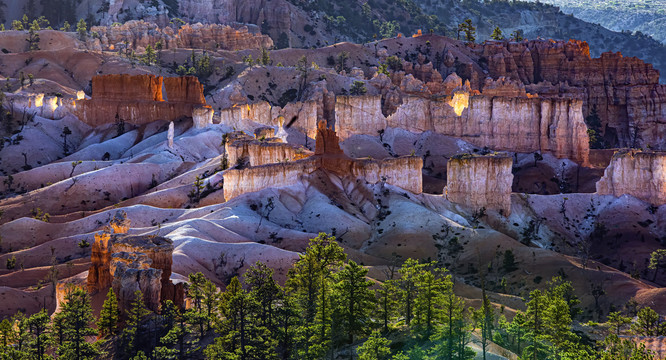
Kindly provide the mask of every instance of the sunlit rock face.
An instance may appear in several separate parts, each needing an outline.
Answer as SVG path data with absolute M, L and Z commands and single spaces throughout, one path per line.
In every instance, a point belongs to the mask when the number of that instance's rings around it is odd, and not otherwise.
M 602 178 L 596 185 L 597 193 L 613 195 L 617 197 L 625 194 L 633 196 L 639 199 L 656 206 L 660 206 L 666 203 L 666 152 L 645 151 L 631 150 L 623 150 L 615 153 L 610 164 L 606 169 Z
M 449 201 L 463 205 L 477 212 L 482 208 L 496 210 L 507 216 L 511 213 L 511 189 L 513 178 L 512 169 L 512 158 L 506 154 L 476 155 L 467 154 L 451 158 L 447 164 L 447 185 L 444 190 L 444 195 Z
M 80 120 L 89 125 L 96 126 L 115 123 L 122 121 L 137 125 L 145 124 L 158 120 L 172 121 L 184 117 L 193 117 L 195 127 L 204 127 L 212 123 L 213 110 L 206 103 L 203 94 L 203 87 L 196 78 L 191 76 L 170 78 L 157 77 L 153 75 L 142 75 L 113 74 L 107 75 L 94 76 L 92 82 L 92 99 L 77 100 L 72 111 Z
M 357 97 L 339 96 L 336 100 L 336 125 L 343 140 L 354 134 L 376 135 L 387 127 L 400 128 L 416 133 L 430 131 L 460 138 L 475 145 L 504 151 L 523 152 L 550 152 L 558 158 L 568 158 L 585 165 L 589 160 L 589 139 L 582 112 L 582 101 L 562 98 L 541 98 L 527 95 L 522 88 L 523 96 L 518 97 L 475 95 L 462 91 L 455 91 L 448 101 L 436 101 L 419 97 L 404 97 L 403 102 L 394 113 L 385 118 L 381 111 L 381 98 L 377 96 L 361 96 Z M 504 85 L 500 90 L 491 90 L 490 94 L 518 92 L 522 89 Z

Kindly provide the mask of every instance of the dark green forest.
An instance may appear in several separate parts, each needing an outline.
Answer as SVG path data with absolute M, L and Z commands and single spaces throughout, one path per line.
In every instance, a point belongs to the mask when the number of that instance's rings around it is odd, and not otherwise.
M 383 281 L 368 279 L 368 269 L 348 259 L 334 238 L 322 233 L 310 242 L 309 246 L 290 270 L 284 287 L 274 281 L 272 269 L 261 263 L 256 264 L 240 277 L 233 277 L 223 292 L 200 273 L 190 274 L 187 292 L 188 309 L 178 309 L 170 300 L 163 304 L 159 315 L 146 310 L 141 292 L 137 291 L 131 307 L 121 314 L 113 289 L 109 291 L 98 319 L 93 316 L 90 297 L 86 291 L 76 287 L 69 289 L 60 311 L 51 318 L 45 310 L 30 316 L 20 313 L 0 323 L 0 350 L 2 359 L 203 359 L 417 359 L 473 359 L 476 353 L 469 346 L 476 344 L 483 359 L 492 342 L 519 355 L 521 359 L 655 359 L 654 355 L 624 335 L 666 335 L 666 323 L 659 323 L 659 316 L 650 308 L 627 307 L 624 311 L 611 313 L 604 324 L 590 323 L 585 324 L 601 330 L 605 337 L 596 342 L 574 329 L 581 313 L 571 283 L 560 278 L 553 278 L 543 290 L 533 290 L 525 300 L 525 311 L 514 311 L 492 304 L 484 290 L 480 305 L 475 308 L 453 292 L 453 279 L 447 270 L 432 262 L 421 262 L 411 259 L 386 267 Z

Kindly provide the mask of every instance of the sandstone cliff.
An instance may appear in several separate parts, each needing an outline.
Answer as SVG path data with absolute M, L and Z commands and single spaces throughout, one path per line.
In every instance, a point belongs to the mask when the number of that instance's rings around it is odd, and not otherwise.
M 123 121 L 137 125 L 145 124 L 158 120 L 172 121 L 184 117 L 193 117 L 195 127 L 203 127 L 212 123 L 213 110 L 205 102 L 203 94 L 203 87 L 196 78 L 191 76 L 170 78 L 155 77 L 154 75 L 141 75 L 113 74 L 107 75 L 94 76 L 92 82 L 92 99 L 76 100 L 69 108 L 81 121 L 94 127 Z M 166 93 L 163 93 L 163 84 Z
M 538 151 L 551 152 L 558 158 L 568 158 L 586 165 L 589 157 L 589 141 L 582 113 L 582 101 L 565 99 L 545 99 L 531 96 L 517 97 L 507 97 L 479 95 L 471 96 L 455 91 L 449 101 L 435 101 L 419 97 L 406 97 L 394 113 L 385 118 L 381 112 L 381 98 L 377 96 L 363 96 L 355 97 L 339 96 L 336 100 L 336 124 L 342 141 L 354 134 L 375 135 L 387 127 L 400 128 L 416 133 L 431 131 L 460 138 L 480 147 L 486 146 L 496 150 L 519 152 L 531 152 Z M 504 87 L 501 91 L 506 94 L 509 90 Z
M 584 113 L 589 114 L 592 108 L 596 108 L 602 121 L 602 130 L 606 139 L 614 146 L 645 146 L 649 144 L 657 148 L 666 147 L 663 140 L 666 133 L 666 85 L 659 85 L 659 72 L 650 65 L 634 57 L 627 58 L 618 53 L 603 53 L 600 58 L 591 58 L 588 43 L 572 40 L 567 42 L 559 41 L 534 40 L 519 42 L 487 42 L 478 48 L 482 58 L 486 59 L 489 75 L 495 78 L 502 76 L 530 84 L 539 84 L 544 94 L 550 92 L 547 88 L 552 85 L 558 89 L 553 95 L 560 97 L 577 97 L 582 90 L 584 102 Z
M 480 156 L 466 154 L 450 159 L 447 164 L 447 184 L 444 190 L 444 195 L 448 200 L 465 206 L 477 211 L 482 208 L 498 210 L 506 217 L 511 213 L 511 191 L 513 176 L 511 171 L 512 165 L 512 158 L 505 154 L 499 154 Z
M 662 152 L 629 150 L 623 150 L 615 153 L 610 164 L 606 169 L 603 178 L 596 183 L 597 194 L 608 194 L 618 197 L 625 194 L 630 195 L 656 206 L 660 206 L 666 203 L 666 153 Z
M 161 41 L 164 49 L 185 48 L 216 50 L 235 50 L 269 48 L 273 47 L 273 42 L 269 36 L 250 32 L 247 26 L 235 28 L 228 25 L 214 24 L 186 24 L 175 31 L 169 26 L 161 28 L 156 24 L 139 20 L 132 20 L 122 24 L 113 26 L 94 26 L 90 30 L 99 33 L 102 50 L 120 50 L 126 45 L 134 49 L 144 49 L 149 45 L 155 47 L 156 43 Z
M 317 128 L 315 154 L 304 159 L 290 162 L 282 162 L 227 170 L 224 174 L 224 195 L 226 201 L 245 193 L 253 192 L 270 187 L 280 187 L 293 185 L 303 177 L 312 173 L 316 170 L 321 169 L 332 172 L 342 177 L 350 177 L 364 180 L 370 183 L 377 183 L 382 181 L 417 194 L 422 192 L 422 172 L 423 163 L 421 157 L 406 157 L 381 160 L 361 159 L 352 159 L 345 155 L 341 149 L 335 132 L 322 121 Z M 230 158 L 240 159 L 237 154 L 249 159 L 249 143 L 248 150 L 239 151 L 244 145 L 242 140 L 238 147 L 231 146 L 229 154 L 234 153 Z M 260 147 L 275 148 L 270 144 L 260 143 L 255 145 L 255 159 L 261 159 L 261 152 L 266 151 Z
M 298 160 L 311 156 L 311 152 L 302 148 L 292 145 L 280 142 L 261 141 L 249 138 L 250 139 L 241 139 L 233 141 L 228 141 L 225 147 L 229 165 L 233 166 L 241 164 L 244 166 L 258 166 Z

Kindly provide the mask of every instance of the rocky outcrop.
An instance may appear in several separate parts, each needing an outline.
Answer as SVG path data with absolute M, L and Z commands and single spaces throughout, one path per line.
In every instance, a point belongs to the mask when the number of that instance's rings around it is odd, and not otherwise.
M 181 77 L 167 77 L 163 79 L 165 89 L 167 96 L 167 101 L 172 102 L 179 102 L 205 105 L 206 102 L 203 91 L 204 91 L 203 86 L 195 76 L 183 76 Z
M 423 163 L 420 157 L 405 157 L 382 160 L 360 159 L 353 159 L 345 155 L 339 145 L 339 140 L 334 131 L 321 121 L 317 129 L 315 151 L 314 155 L 301 160 L 226 170 L 224 177 L 224 196 L 227 201 L 245 193 L 258 191 L 270 187 L 281 187 L 295 184 L 303 177 L 308 175 L 319 169 L 329 171 L 343 177 L 350 177 L 362 179 L 370 183 L 385 182 L 417 194 L 422 192 L 422 172 Z
M 565 99 L 544 99 L 536 97 L 509 97 L 478 95 L 474 96 L 460 91 L 455 91 L 448 101 L 435 101 L 419 97 L 405 97 L 394 114 L 384 118 L 381 112 L 381 100 L 380 96 L 338 97 L 336 101 L 336 122 L 342 141 L 354 134 L 376 135 L 380 131 L 388 127 L 400 128 L 416 133 L 431 131 L 460 138 L 480 147 L 486 146 L 496 150 L 519 152 L 533 152 L 537 151 L 550 152 L 558 158 L 568 158 L 583 164 L 587 164 L 589 155 L 589 141 L 582 113 L 582 101 Z
M 76 100 L 71 110 L 82 122 L 94 127 L 106 124 L 112 124 L 122 121 L 137 125 L 146 124 L 157 120 L 172 121 L 184 117 L 193 117 L 195 126 L 202 127 L 212 123 L 213 109 L 206 105 L 203 95 L 203 88 L 195 77 L 169 78 L 165 79 L 151 75 L 140 75 L 115 74 L 109 75 L 93 76 L 93 82 L 92 99 Z M 170 101 L 165 101 L 164 97 L 174 99 Z M 167 93 L 163 95 L 163 84 Z
M 606 169 L 602 178 L 596 184 L 597 193 L 602 194 L 608 194 L 618 197 L 625 194 L 630 195 L 656 206 L 660 206 L 666 203 L 666 152 L 645 151 L 631 150 L 621 150 L 614 154 L 610 164 Z
M 481 57 L 487 60 L 488 74 L 494 78 L 505 77 L 520 81 L 525 84 L 540 84 L 544 95 L 553 93 L 547 89 L 550 85 L 557 89 L 552 95 L 558 97 L 578 97 L 582 91 L 584 113 L 589 114 L 593 108 L 597 110 L 601 119 L 603 136 L 614 146 L 645 146 L 649 144 L 655 148 L 666 149 L 666 85 L 659 85 L 659 72 L 650 65 L 635 57 L 627 58 L 618 53 L 603 53 L 600 58 L 591 58 L 588 44 L 581 41 L 555 41 L 536 40 L 519 42 L 487 42 L 479 49 Z
M 91 27 L 91 31 L 98 33 L 103 50 L 121 50 L 127 46 L 133 49 L 143 50 L 149 45 L 154 47 L 160 41 L 164 49 L 187 48 L 213 50 L 235 50 L 269 48 L 273 47 L 273 42 L 269 36 L 251 32 L 247 26 L 242 26 L 235 28 L 228 25 L 214 24 L 186 24 L 176 30 L 168 26 L 160 28 L 157 24 L 140 20 L 132 20 L 119 25 Z
M 460 204 L 477 211 L 483 208 L 496 210 L 505 216 L 511 215 L 511 193 L 513 177 L 512 170 L 512 158 L 506 154 L 478 155 L 463 154 L 450 159 L 447 164 L 447 184 L 444 190 L 444 195 L 449 201 Z
M 230 166 L 240 165 L 242 166 L 258 166 L 271 164 L 288 162 L 303 159 L 312 155 L 312 152 L 303 148 L 271 139 L 260 141 L 249 137 L 226 142 L 225 149 Z
M 319 120 L 325 119 L 324 109 L 321 102 L 313 100 L 302 102 L 287 103 L 284 108 L 277 106 L 272 106 L 267 102 L 264 101 L 252 104 L 234 105 L 233 107 L 221 110 L 219 118 L 220 123 L 239 130 L 244 130 L 252 133 L 256 127 L 265 125 L 280 128 L 289 123 L 291 128 L 298 130 L 312 139 L 316 138 L 316 134 L 317 124 Z
M 304 176 L 313 172 L 317 169 L 317 163 L 309 159 L 286 163 L 278 163 L 246 168 L 241 170 L 237 169 L 233 169 L 227 170 L 224 174 L 224 197 L 226 201 L 246 193 L 254 192 L 271 187 L 282 187 L 295 184 Z
M 182 284 L 174 285 L 170 280 L 172 263 L 173 243 L 169 239 L 156 236 L 131 236 L 124 234 L 129 227 L 129 222 L 123 214 L 117 214 L 107 229 L 96 234 L 91 253 L 91 264 L 87 278 L 87 289 L 93 294 L 100 292 L 105 293 L 111 286 L 117 295 L 121 309 L 127 309 L 134 298 L 134 292 L 138 290 L 142 291 L 146 305 L 151 310 L 158 311 L 161 303 L 166 300 L 171 300 L 178 305 L 182 305 L 184 294 Z

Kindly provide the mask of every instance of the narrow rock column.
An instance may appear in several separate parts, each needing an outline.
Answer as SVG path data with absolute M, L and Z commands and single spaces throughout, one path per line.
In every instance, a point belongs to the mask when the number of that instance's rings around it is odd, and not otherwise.
M 169 124 L 167 136 L 168 146 L 171 149 L 173 149 L 174 135 L 174 124 L 175 123 L 171 122 Z
M 444 190 L 444 195 L 449 201 L 463 205 L 477 211 L 483 208 L 490 210 L 499 210 L 505 217 L 511 214 L 511 197 L 513 175 L 511 171 L 512 159 L 509 155 L 503 153 L 487 155 L 478 155 L 465 154 L 452 157 L 447 164 L 447 185 Z

